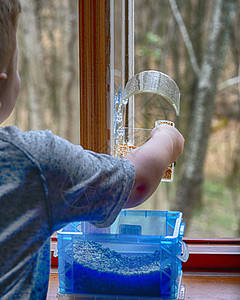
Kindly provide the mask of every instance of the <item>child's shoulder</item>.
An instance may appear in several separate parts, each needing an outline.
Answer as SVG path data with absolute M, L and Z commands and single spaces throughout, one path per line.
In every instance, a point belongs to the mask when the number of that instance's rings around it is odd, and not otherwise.
M 2 151 L 6 148 L 6 150 L 11 148 L 11 152 L 19 155 L 21 153 L 31 159 L 33 157 L 38 158 L 41 149 L 43 153 L 50 152 L 50 145 L 48 144 L 53 144 L 54 139 L 54 135 L 50 130 L 36 131 L 21 131 L 18 127 L 14 126 L 9 126 L 5 127 L 0 127 L 0 143 Z
M 23 141 L 30 138 L 34 139 L 39 138 L 48 138 L 51 136 L 53 136 L 53 134 L 50 130 L 34 131 L 22 131 L 16 126 L 7 126 L 5 127 L 0 127 L 0 140 L 8 140 L 8 141 L 13 143 L 16 139 L 19 142 L 21 140 Z
M 13 135 L 15 135 L 19 133 L 20 132 L 21 132 L 19 128 L 16 126 L 7 126 L 5 127 L 0 127 L 0 137 L 2 137 L 2 135 L 8 136 Z
M 21 138 L 21 132 L 19 128 L 15 126 L 9 126 L 5 127 L 0 127 L 0 144 L 2 144 L 2 143 L 14 145 L 14 144 L 18 145 Z

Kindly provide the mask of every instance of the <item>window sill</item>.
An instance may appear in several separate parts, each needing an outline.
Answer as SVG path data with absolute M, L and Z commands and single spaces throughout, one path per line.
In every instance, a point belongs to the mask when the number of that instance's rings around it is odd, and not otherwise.
M 183 271 L 201 271 L 230 272 L 240 272 L 240 239 L 190 239 L 184 238 L 183 240 L 186 242 L 189 248 L 189 258 L 187 262 L 183 264 Z
M 220 273 L 216 272 L 212 273 L 208 272 L 184 272 L 183 279 L 183 283 L 186 289 L 185 294 L 185 299 L 192 299 L 196 300 L 209 299 L 217 299 L 234 300 L 239 299 L 240 291 L 240 273 Z

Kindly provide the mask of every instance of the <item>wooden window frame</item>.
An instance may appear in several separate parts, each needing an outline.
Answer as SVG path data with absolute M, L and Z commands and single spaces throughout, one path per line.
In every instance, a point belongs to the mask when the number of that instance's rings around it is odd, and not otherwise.
M 79 62 L 80 84 L 80 143 L 85 148 L 96 152 L 107 153 L 107 143 L 110 138 L 110 132 L 108 126 L 108 121 L 107 117 L 110 104 L 110 51 L 111 47 L 110 26 L 110 0 L 87 0 L 89 1 L 79 0 L 79 31 Z
M 110 132 L 108 115 L 111 111 L 111 78 L 110 53 L 111 49 L 110 20 L 110 0 L 87 0 L 89 1 L 79 0 L 79 14 L 80 18 L 79 25 L 79 39 L 80 83 L 80 142 L 83 147 L 97 152 L 108 153 L 108 145 L 110 138 Z M 189 247 L 190 256 L 188 261 L 183 264 L 183 271 L 203 271 L 240 272 L 240 239 L 197 239 L 183 238 Z M 53 255 L 57 242 L 57 237 L 53 235 L 52 240 L 51 248 L 52 266 L 58 266 L 58 260 Z M 129 57 L 126 51 L 125 56 Z M 127 77 L 125 72 L 125 79 Z
M 187 262 L 183 264 L 183 271 L 214 272 L 240 272 L 240 238 L 232 239 L 205 239 L 195 238 L 197 239 L 189 238 L 183 238 L 189 248 L 189 258 Z

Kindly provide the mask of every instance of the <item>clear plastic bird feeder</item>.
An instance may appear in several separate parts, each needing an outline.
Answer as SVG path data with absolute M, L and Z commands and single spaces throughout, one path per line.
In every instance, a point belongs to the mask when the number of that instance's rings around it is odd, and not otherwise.
M 151 134 L 152 128 L 137 128 L 128 126 L 128 127 L 125 126 L 126 114 L 126 106 L 130 97 L 137 94 L 146 93 L 151 93 L 159 95 L 159 101 L 167 101 L 175 111 L 176 115 L 179 115 L 180 105 L 180 94 L 179 89 L 175 81 L 165 74 L 157 71 L 149 70 L 151 71 L 144 71 L 133 76 L 128 82 L 123 92 L 119 88 L 119 93 L 114 98 L 114 156 L 123 157 L 127 152 L 140 146 L 150 138 Z M 173 181 L 173 176 L 174 164 L 168 167 L 162 180 L 165 181 Z M 172 126 L 174 126 L 173 122 L 166 120 L 156 120 L 155 127 L 161 123 L 166 123 Z

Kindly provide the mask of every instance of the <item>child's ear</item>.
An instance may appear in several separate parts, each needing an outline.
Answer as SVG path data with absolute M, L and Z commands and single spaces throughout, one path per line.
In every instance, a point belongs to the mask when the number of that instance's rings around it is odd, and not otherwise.
M 3 72 L 0 72 L 0 82 L 6 80 L 7 78 L 7 74 Z

